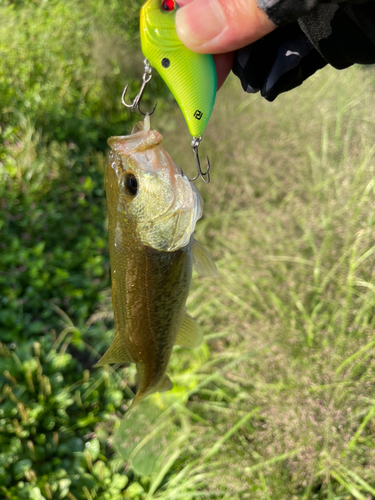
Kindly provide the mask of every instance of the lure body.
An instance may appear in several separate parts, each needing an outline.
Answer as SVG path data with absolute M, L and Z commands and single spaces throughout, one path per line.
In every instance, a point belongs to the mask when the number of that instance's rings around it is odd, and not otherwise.
M 203 133 L 211 115 L 216 95 L 216 72 L 212 56 L 207 54 L 198 54 L 191 51 L 182 44 L 177 35 L 175 28 L 175 15 L 177 4 L 171 0 L 148 0 L 142 7 L 140 17 L 140 29 L 142 50 L 144 55 L 161 76 L 173 94 L 186 120 L 191 136 L 200 137 Z M 163 10 L 169 6 L 172 10 Z

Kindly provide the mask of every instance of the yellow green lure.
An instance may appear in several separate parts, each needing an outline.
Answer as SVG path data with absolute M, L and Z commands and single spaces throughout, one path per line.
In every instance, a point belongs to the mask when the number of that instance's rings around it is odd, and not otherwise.
M 140 17 L 140 29 L 142 50 L 144 55 L 152 66 L 156 69 L 168 86 L 175 98 L 186 120 L 191 135 L 198 139 L 202 135 L 209 120 L 214 104 L 216 92 L 216 72 L 212 56 L 205 54 L 197 54 L 186 48 L 178 38 L 175 28 L 175 15 L 178 4 L 173 0 L 148 0 L 142 7 Z

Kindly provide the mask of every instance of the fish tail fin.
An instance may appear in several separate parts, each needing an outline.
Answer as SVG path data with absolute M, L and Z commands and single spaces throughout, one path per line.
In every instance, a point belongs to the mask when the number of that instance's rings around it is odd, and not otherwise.
M 132 362 L 132 361 L 120 336 L 116 335 L 112 343 L 108 349 L 99 361 L 93 367 L 98 367 L 107 365 L 111 363 L 120 363 L 122 364 Z
M 137 393 L 133 400 L 131 405 L 129 409 L 130 410 L 134 409 L 134 407 L 138 405 L 148 394 L 146 393 Z
M 157 385 L 148 390 L 137 392 L 135 397 L 133 400 L 131 407 L 132 408 L 135 406 L 146 397 L 154 393 L 159 392 L 166 392 L 172 389 L 173 388 L 173 384 L 168 375 L 164 374 L 163 376 Z

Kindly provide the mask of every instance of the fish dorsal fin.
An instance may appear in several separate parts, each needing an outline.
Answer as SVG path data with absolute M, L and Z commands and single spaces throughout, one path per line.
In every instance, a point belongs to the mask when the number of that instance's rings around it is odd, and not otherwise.
M 176 338 L 175 344 L 183 347 L 192 348 L 196 347 L 202 343 L 203 337 L 202 332 L 199 326 L 193 318 L 192 318 L 186 311 Z
M 128 353 L 124 344 L 119 335 L 116 335 L 112 343 L 108 349 L 99 361 L 93 366 L 98 367 L 106 365 L 113 363 L 128 363 L 132 362 L 129 353 Z
M 218 276 L 218 272 L 215 264 L 212 258 L 209 253 L 202 244 L 201 244 L 194 239 L 193 246 L 193 263 L 194 267 L 198 274 L 205 276 Z

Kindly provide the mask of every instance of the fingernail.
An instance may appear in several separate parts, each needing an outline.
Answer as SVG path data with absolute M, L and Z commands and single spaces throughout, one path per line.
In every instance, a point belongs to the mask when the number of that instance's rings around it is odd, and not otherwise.
M 191 3 L 177 10 L 176 15 L 176 31 L 183 42 L 187 42 L 196 45 L 202 45 L 218 36 L 225 29 L 225 18 L 221 8 L 215 0 L 196 0 Z

